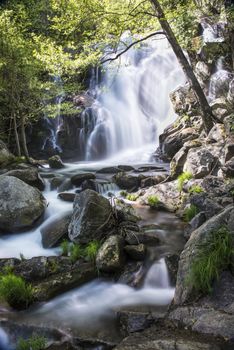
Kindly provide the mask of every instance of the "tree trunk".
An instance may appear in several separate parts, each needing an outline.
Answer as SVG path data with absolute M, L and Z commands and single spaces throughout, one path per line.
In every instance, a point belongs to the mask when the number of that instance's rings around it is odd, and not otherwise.
M 21 155 L 21 150 L 20 145 L 18 132 L 17 128 L 17 124 L 16 117 L 15 113 L 13 113 L 13 122 L 14 128 L 15 140 L 16 146 L 17 156 L 20 157 Z
M 172 48 L 183 70 L 186 75 L 191 86 L 197 98 L 201 108 L 202 118 L 204 127 L 207 134 L 214 125 L 212 111 L 209 105 L 205 95 L 195 75 L 191 66 L 186 57 L 175 36 L 169 24 L 166 19 L 162 8 L 158 0 L 150 0 L 156 13 L 158 19 L 162 28 L 163 29 Z
M 25 154 L 26 159 L 29 163 L 31 162 L 30 159 L 27 146 L 25 131 L 25 117 L 23 116 L 21 116 L 21 140 L 24 156 Z

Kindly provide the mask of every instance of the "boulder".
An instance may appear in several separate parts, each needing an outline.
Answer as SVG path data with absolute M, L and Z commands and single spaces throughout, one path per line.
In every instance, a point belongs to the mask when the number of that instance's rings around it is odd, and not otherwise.
M 123 268 L 125 260 L 124 249 L 124 240 L 122 237 L 114 235 L 115 236 L 110 236 L 104 243 L 99 250 L 97 254 L 96 261 L 96 266 L 98 270 L 105 272 L 115 272 Z
M 233 156 L 230 160 L 225 163 L 224 167 L 222 167 L 222 170 L 225 175 L 225 177 L 232 178 L 233 178 L 234 174 L 234 158 Z
M 76 194 L 71 192 L 62 192 L 58 194 L 58 198 L 64 201 L 69 202 L 74 202 L 74 201 Z
M 25 169 L 18 169 L 9 171 L 3 175 L 7 176 L 13 176 L 23 181 L 29 185 L 37 188 L 41 191 L 43 191 L 45 188 L 45 184 L 43 180 L 38 172 L 38 170 L 34 168 L 29 168 Z
M 98 172 L 95 173 L 108 174 L 116 174 L 122 171 L 124 171 L 119 168 L 120 167 L 111 166 L 113 167 L 108 167 L 102 168 L 96 171 Z
M 87 243 L 95 239 L 99 239 L 104 236 L 108 235 L 113 229 L 115 225 L 115 220 L 112 208 L 108 200 L 94 191 L 90 190 L 86 190 L 76 195 L 73 207 L 74 207 L 71 222 L 69 226 L 69 237 L 72 241 L 80 243 Z
M 190 269 L 192 263 L 196 257 L 199 251 L 199 246 L 203 244 L 208 239 L 211 232 L 218 229 L 222 226 L 228 224 L 232 233 L 234 234 L 232 224 L 234 217 L 234 210 L 233 205 L 224 210 L 219 214 L 213 217 L 193 232 L 190 238 L 186 244 L 184 249 L 180 256 L 179 267 L 177 276 L 177 280 L 174 301 L 174 305 L 180 305 L 191 301 L 196 299 L 198 295 L 191 286 L 187 283 L 187 279 L 189 275 Z
M 167 267 L 170 280 L 171 284 L 174 285 L 176 284 L 177 274 L 178 270 L 179 258 L 180 258 L 178 254 L 175 254 L 167 253 L 165 257 L 165 262 Z
M 170 98 L 172 102 L 175 112 L 179 114 L 187 113 L 193 107 L 198 105 L 197 100 L 195 95 L 193 91 L 189 85 L 188 84 L 184 86 L 181 86 L 174 91 L 170 94 Z
M 215 124 L 211 130 L 210 131 L 207 138 L 209 142 L 219 142 L 223 143 L 226 137 L 226 135 L 224 125 L 220 124 Z
M 141 183 L 141 188 L 149 187 L 157 184 L 163 181 L 167 178 L 168 175 L 166 174 L 158 174 L 160 175 L 152 176 L 148 177 L 142 180 Z
M 195 178 L 201 178 L 207 175 L 211 172 L 213 164 L 214 164 L 215 158 L 210 151 L 209 152 L 206 148 L 200 147 L 202 148 L 190 149 L 188 152 L 186 161 L 184 165 L 183 170 L 185 172 L 190 172 L 193 176 Z
M 98 185 L 96 181 L 91 179 L 89 179 L 85 180 L 84 182 L 82 182 L 81 186 L 81 190 L 83 191 L 87 189 L 90 189 L 95 191 L 98 192 L 97 189 Z
M 0 178 L 0 229 L 12 232 L 20 230 L 31 227 L 34 223 L 44 212 L 46 205 L 45 199 L 38 189 L 33 188 L 21 180 L 15 177 L 11 176 L 6 176 L 2 175 Z
M 139 244 L 135 245 L 126 245 L 124 248 L 125 251 L 130 258 L 137 261 L 143 261 L 146 255 L 146 248 L 144 244 Z
M 212 111 L 214 115 L 219 121 L 223 122 L 226 116 L 228 116 L 230 107 L 229 106 L 225 98 L 224 97 L 220 97 L 218 98 L 213 100 L 210 104 Z
M 122 189 L 130 190 L 132 191 L 136 190 L 140 187 L 141 181 L 144 177 L 145 176 L 139 175 L 133 175 L 127 174 L 124 172 L 120 172 L 113 177 L 113 181 Z
M 63 239 L 67 238 L 68 236 L 68 228 L 71 218 L 71 212 L 69 211 L 61 216 L 61 215 L 51 222 L 50 222 L 42 227 L 41 230 L 42 240 L 42 244 L 44 248 L 51 248 L 59 245 Z
M 62 161 L 60 157 L 61 156 L 55 155 L 53 156 L 48 159 L 48 161 L 50 168 L 55 169 L 60 169 L 65 167 L 65 166 Z
M 4 142 L 0 140 L 0 168 L 1 168 L 12 162 L 15 158 L 12 153 L 11 154 Z
M 71 183 L 76 186 L 80 186 L 84 181 L 89 180 L 95 179 L 97 177 L 92 173 L 78 173 L 80 174 L 76 174 L 71 177 Z
M 151 314 L 146 312 L 126 311 L 125 312 L 124 310 L 117 313 L 118 321 L 120 325 L 120 327 L 123 333 L 128 335 L 129 334 L 137 332 L 142 331 L 147 328 L 153 323 L 154 319 Z
M 199 227 L 207 220 L 206 213 L 204 212 L 200 212 L 190 221 L 185 229 L 184 233 L 184 237 L 188 240 L 192 232 L 196 230 Z

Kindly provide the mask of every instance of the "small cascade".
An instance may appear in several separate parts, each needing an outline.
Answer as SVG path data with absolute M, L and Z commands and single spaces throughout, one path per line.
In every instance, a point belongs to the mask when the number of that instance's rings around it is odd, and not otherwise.
M 204 44 L 205 43 L 222 42 L 224 41 L 224 37 L 225 23 L 223 22 L 214 23 L 210 23 L 209 19 L 207 18 L 203 18 L 201 22 L 202 28 L 203 30 L 202 35 Z
M 217 60 L 215 72 L 213 74 L 210 79 L 208 95 L 208 99 L 210 102 L 222 96 L 226 96 L 229 90 L 229 86 L 231 81 L 233 78 L 233 74 L 224 68 L 224 57 L 221 57 Z
M 170 284 L 168 271 L 166 266 L 165 259 L 160 259 L 159 261 L 153 264 L 149 270 L 145 279 L 144 286 L 145 288 L 149 287 L 162 288 L 166 288 L 164 289 L 170 288 Z
M 9 342 L 9 340 L 8 336 L 5 331 L 1 328 L 0 329 L 0 350 L 10 350 L 11 348 Z
M 161 36 L 156 39 L 149 40 L 138 48 L 132 48 L 122 55 L 120 60 L 105 64 L 100 78 L 100 71 L 93 69 L 90 85 L 90 94 L 96 98 L 94 103 L 84 111 L 81 117 L 82 121 L 82 126 L 79 134 L 80 146 L 81 151 L 84 155 L 85 160 L 106 159 L 127 151 L 129 159 L 140 148 L 143 155 L 143 148 L 154 150 L 157 142 L 157 138 L 164 128 L 174 120 L 175 115 L 170 102 L 169 95 L 172 90 L 185 82 L 185 78 L 176 58 L 165 37 Z M 125 33 L 121 41 L 127 43 L 134 39 Z M 123 44 L 119 48 L 120 52 L 123 48 Z

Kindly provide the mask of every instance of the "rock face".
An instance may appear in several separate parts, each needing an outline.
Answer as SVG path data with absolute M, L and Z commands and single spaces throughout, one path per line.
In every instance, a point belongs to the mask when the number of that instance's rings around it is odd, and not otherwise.
M 196 178 L 201 178 L 207 175 L 211 172 L 213 164 L 215 159 L 213 155 L 205 148 L 199 148 L 193 149 L 193 148 L 188 151 L 187 159 L 184 165 L 184 166 L 183 170 L 186 172 L 190 172 Z
M 92 240 L 100 238 L 110 233 L 114 227 L 115 221 L 113 213 L 112 208 L 108 200 L 100 195 L 96 192 L 88 189 L 75 196 L 74 207 L 71 222 L 69 226 L 69 237 L 73 242 L 87 243 Z
M 54 247 L 60 243 L 62 239 L 63 239 L 67 238 L 68 234 L 68 228 L 70 221 L 71 217 L 71 213 L 69 210 L 69 212 L 58 218 L 54 221 L 41 228 L 42 242 L 43 247 L 46 248 L 50 248 Z
M 123 253 L 124 244 L 124 240 L 122 237 L 118 236 L 110 236 L 104 243 L 99 250 L 96 259 L 96 265 L 98 270 L 105 272 L 114 272 L 119 270 L 123 267 L 125 259 L 124 252 Z
M 33 168 L 30 168 L 26 169 L 20 169 L 12 170 L 4 174 L 4 175 L 9 176 L 13 176 L 23 181 L 29 185 L 37 188 L 41 191 L 43 191 L 45 187 L 44 181 L 43 180 L 37 170 L 38 169 Z
M 28 185 L 19 179 L 12 176 L 0 176 L 0 229 L 10 232 L 20 230 L 26 228 L 31 227 L 36 220 L 42 215 L 44 211 L 46 206 L 46 202 L 40 191 Z
M 234 215 L 234 209 L 232 205 L 226 209 L 216 216 L 213 217 L 193 232 L 184 249 L 180 256 L 179 267 L 177 277 L 176 289 L 175 293 L 174 302 L 175 305 L 180 305 L 195 299 L 197 296 L 193 289 L 189 285 L 186 281 L 189 274 L 190 268 L 192 262 L 196 257 L 198 253 L 198 246 L 202 245 L 208 238 L 211 232 L 218 229 L 223 225 L 227 224 L 233 235 L 234 233 L 233 225 Z

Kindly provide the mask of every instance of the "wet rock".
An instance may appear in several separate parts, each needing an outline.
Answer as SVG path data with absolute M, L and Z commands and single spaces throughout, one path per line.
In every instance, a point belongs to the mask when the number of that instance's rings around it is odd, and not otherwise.
M 225 162 L 229 161 L 233 156 L 234 158 L 234 139 L 230 138 L 228 138 L 227 140 L 226 138 L 225 147 L 225 151 L 224 160 Z
M 190 202 L 191 204 L 196 206 L 200 212 L 204 212 L 207 220 L 217 214 L 223 210 L 223 206 L 218 203 L 216 198 L 209 196 L 208 197 L 206 193 L 199 193 L 201 194 L 197 194 L 193 195 L 190 199 Z
M 136 245 L 126 245 L 124 248 L 125 251 L 130 258 L 137 261 L 143 261 L 146 255 L 146 248 L 144 244 L 140 244 Z
M 167 178 L 168 175 L 167 174 L 164 174 L 160 175 L 148 177 L 147 178 L 142 180 L 141 183 L 141 187 L 143 188 L 152 186 L 157 184 L 163 181 Z
M 13 176 L 23 181 L 29 185 L 37 188 L 41 191 L 43 191 L 45 188 L 45 184 L 43 180 L 38 172 L 38 170 L 34 168 L 30 168 L 26 169 L 18 169 L 9 171 L 3 175 L 8 176 Z
M 189 172 L 196 178 L 201 178 L 207 175 L 211 172 L 215 159 L 213 155 L 205 148 L 199 148 L 193 149 L 193 148 L 188 151 L 188 152 L 186 161 L 184 165 L 183 171 L 185 172 Z
M 180 257 L 176 288 L 174 300 L 174 304 L 177 305 L 183 304 L 192 300 L 195 300 L 198 295 L 193 289 L 187 282 L 187 280 L 192 262 L 196 257 L 199 251 L 199 246 L 203 244 L 209 237 L 210 233 L 218 229 L 223 225 L 226 225 L 228 221 L 230 223 L 234 216 L 234 211 L 233 207 L 228 207 L 219 214 L 213 217 L 200 227 L 192 233 L 191 237 L 186 244 L 184 249 Z M 234 235 L 234 232 L 231 227 L 231 231 Z
M 127 230 L 125 233 L 125 241 L 130 245 L 134 245 L 132 246 L 144 244 L 149 245 L 157 245 L 160 243 L 160 239 L 157 234 L 157 233 L 151 230 L 149 230 L 145 229 L 145 230 L 138 232 Z
M 95 180 L 89 179 L 87 181 L 86 179 L 83 183 L 82 181 L 81 188 L 82 192 L 83 191 L 87 189 L 90 189 L 94 191 L 98 192 L 97 189 L 97 182 Z
M 137 190 L 140 186 L 141 180 L 145 177 L 141 175 L 131 175 L 127 174 L 124 172 L 120 172 L 113 177 L 113 181 L 122 189 L 130 190 L 132 191 Z
M 71 192 L 62 192 L 58 194 L 58 198 L 64 201 L 69 202 L 74 202 L 74 201 L 76 194 Z
M 62 180 L 61 184 L 59 184 L 58 189 L 59 194 L 61 192 L 68 191 L 73 188 L 71 181 L 69 178 L 63 178 L 63 182 Z
M 15 160 L 15 159 L 14 155 L 10 152 L 4 142 L 0 140 L 0 168 L 2 168 Z
M 89 180 L 94 179 L 97 177 L 92 173 L 78 173 L 80 174 L 73 175 L 71 178 L 71 183 L 76 186 L 80 186 L 85 180 Z
M 59 186 L 63 183 L 64 179 L 64 177 L 62 176 L 55 176 L 57 177 L 53 177 L 50 182 L 50 187 L 52 191 L 56 189 L 58 189 Z
M 97 173 L 106 174 L 116 174 L 122 171 L 119 167 L 114 167 L 115 166 L 111 167 L 107 167 L 97 170 L 96 174 Z
M 38 218 L 41 217 L 44 212 L 46 205 L 45 199 L 42 195 L 39 190 L 30 186 L 24 182 L 17 178 L 12 176 L 5 176 L 1 175 L 0 178 L 0 227 L 3 230 L 12 232 L 31 227 Z
M 174 285 L 176 284 L 177 274 L 178 269 L 179 259 L 180 258 L 178 254 L 172 254 L 168 253 L 165 257 L 165 262 L 167 266 L 168 271 L 171 283 Z
M 233 78 L 229 85 L 229 89 L 227 97 L 227 101 L 232 105 L 234 105 L 234 80 Z
M 184 233 L 184 237 L 188 240 L 192 232 L 198 228 L 207 220 L 206 213 L 204 212 L 200 212 L 190 221 L 185 229 Z
M 41 228 L 42 242 L 43 247 L 46 248 L 51 248 L 59 245 L 63 239 L 67 238 L 68 236 L 68 227 L 71 220 L 71 211 L 67 212 L 69 213 L 62 214 L 64 215 L 58 217 L 54 220 L 45 225 Z
M 118 167 L 120 170 L 125 172 L 126 170 L 126 172 L 130 171 L 134 171 L 136 169 L 132 166 L 128 165 L 118 165 Z
M 50 168 L 55 169 L 60 169 L 65 167 L 65 166 L 62 161 L 60 157 L 61 156 L 55 155 L 53 156 L 48 159 L 48 161 Z
M 130 222 L 135 223 L 140 220 L 131 204 L 128 204 L 123 201 L 121 201 L 119 200 L 116 205 L 115 208 L 117 219 L 119 223 L 124 222 Z
M 144 274 L 143 273 L 143 263 L 138 261 L 139 262 L 134 262 L 133 261 L 125 263 L 122 271 L 118 279 L 118 282 L 124 284 L 126 284 L 133 287 L 138 287 L 140 286 L 143 279 Z
M 154 320 L 151 314 L 146 312 L 126 311 L 121 311 L 117 313 L 118 320 L 121 329 L 124 334 L 128 334 L 138 332 L 143 330 L 147 328 L 152 324 Z
M 112 208 L 108 200 L 94 191 L 90 190 L 86 190 L 75 196 L 74 207 L 71 222 L 69 226 L 69 237 L 72 241 L 80 243 L 87 243 L 92 240 L 99 239 L 102 237 L 104 237 L 112 231 L 115 225 L 115 220 Z
M 227 177 L 232 178 L 234 175 L 234 158 L 233 156 L 230 160 L 225 163 L 224 167 L 222 167 L 222 170 L 225 175 L 225 177 Z
M 124 249 L 124 240 L 122 237 L 118 236 L 110 236 L 104 243 L 99 250 L 97 254 L 96 261 L 96 265 L 98 270 L 105 272 L 115 272 L 123 268 L 125 260 Z

